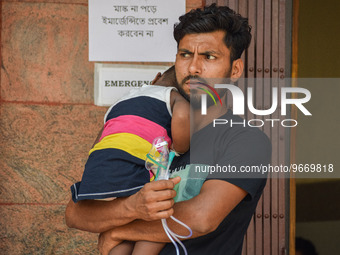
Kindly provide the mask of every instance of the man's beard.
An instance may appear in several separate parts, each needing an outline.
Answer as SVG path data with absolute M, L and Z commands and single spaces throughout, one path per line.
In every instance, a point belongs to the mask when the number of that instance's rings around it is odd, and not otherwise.
M 190 96 L 190 104 L 192 108 L 196 110 L 201 108 L 202 106 L 202 94 L 194 93 L 196 94 L 192 93 Z M 207 108 L 215 104 L 215 100 L 214 102 L 211 96 L 207 95 L 206 100 L 207 104 L 206 102 Z M 221 96 L 219 92 L 220 98 Z
M 190 96 L 185 92 L 181 86 L 178 86 L 177 88 L 179 93 L 189 102 L 190 102 Z
M 190 97 L 183 89 L 183 84 L 189 80 L 195 80 L 198 85 L 201 84 L 204 86 L 203 84 L 208 85 L 212 87 L 216 84 L 226 83 L 228 84 L 230 83 L 231 69 L 231 67 L 228 73 L 227 73 L 225 78 L 212 79 L 205 79 L 200 77 L 196 75 L 195 76 L 191 75 L 188 76 L 183 79 L 180 86 L 178 86 L 179 93 L 188 101 L 189 101 L 192 108 L 195 109 L 200 109 L 201 107 L 201 97 L 202 93 L 198 93 L 198 88 L 194 89 L 190 87 Z M 215 102 L 211 96 L 207 95 L 207 108 L 208 108 L 216 103 Z M 227 90 L 223 89 L 217 89 L 216 91 L 217 93 L 220 97 L 221 98 L 226 94 Z M 209 88 L 206 89 L 210 90 Z

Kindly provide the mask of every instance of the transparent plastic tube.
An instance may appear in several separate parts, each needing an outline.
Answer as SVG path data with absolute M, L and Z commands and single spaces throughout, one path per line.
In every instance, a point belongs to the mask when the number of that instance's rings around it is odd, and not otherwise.
M 185 254 L 186 255 L 187 255 L 187 251 L 184 245 L 179 239 L 180 238 L 187 239 L 185 238 L 190 238 L 192 235 L 192 230 L 187 225 L 175 218 L 176 217 L 171 216 L 171 220 L 172 219 L 176 222 L 184 227 L 189 230 L 189 235 L 185 236 L 182 236 L 175 233 L 169 228 L 165 219 L 160 220 L 162 221 L 163 228 L 165 231 L 167 235 L 175 247 L 176 251 L 176 254 L 178 255 L 180 254 L 179 251 L 177 243 L 179 243 L 183 250 Z
M 192 232 L 191 228 L 179 220 L 172 216 L 170 216 L 170 218 L 187 229 L 189 231 L 189 235 L 185 236 L 182 236 L 175 233 L 169 228 L 165 219 L 160 220 L 162 221 L 163 228 L 169 238 L 175 247 L 176 251 L 176 254 L 179 255 L 179 249 L 177 243 L 179 243 L 183 250 L 185 254 L 186 255 L 187 255 L 187 251 L 184 245 L 179 239 L 180 238 L 184 239 L 189 238 L 192 236 Z M 166 171 L 163 172 L 165 173 L 161 175 L 160 174 L 159 179 L 168 179 L 169 177 L 169 169 L 173 159 L 175 157 L 175 153 L 174 152 L 170 152 Z
M 146 169 L 151 170 L 156 176 L 155 180 L 169 180 L 169 169 L 174 157 L 175 157 L 175 152 L 171 151 L 169 154 L 168 148 L 168 144 L 163 137 L 158 137 L 154 139 L 152 148 L 146 156 L 147 157 L 145 167 L 146 165 Z M 179 220 L 172 216 L 170 216 L 171 219 L 185 228 L 189 231 L 189 235 L 185 236 L 179 235 L 175 233 L 168 227 L 166 219 L 161 220 L 163 228 L 166 234 L 175 247 L 177 255 L 180 255 L 179 249 L 177 243 L 181 246 L 184 251 L 185 255 L 187 255 L 187 251 L 184 245 L 179 238 L 185 239 L 192 237 L 192 231 L 189 226 L 188 226 Z

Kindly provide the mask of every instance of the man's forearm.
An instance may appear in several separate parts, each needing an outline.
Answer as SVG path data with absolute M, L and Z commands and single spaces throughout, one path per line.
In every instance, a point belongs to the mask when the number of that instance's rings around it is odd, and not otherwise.
M 242 189 L 224 181 L 212 180 L 204 183 L 204 184 L 199 195 L 189 200 L 174 204 L 174 212 L 173 216 L 187 225 L 192 229 L 193 233 L 192 238 L 202 236 L 214 231 L 231 210 L 244 198 L 247 193 Z M 119 240 L 127 240 L 136 241 L 143 240 L 157 242 L 170 242 L 164 231 L 160 220 L 148 222 L 137 220 L 123 226 L 113 229 L 110 234 L 112 239 Z M 170 219 L 167 219 L 167 223 L 171 230 L 180 235 L 188 235 L 188 231 L 182 226 Z
M 129 223 L 137 219 L 151 221 L 168 217 L 173 214 L 173 197 L 177 196 L 173 188 L 180 180 L 179 176 L 173 179 L 167 180 L 157 181 L 145 184 L 143 188 L 135 194 L 128 197 L 118 198 L 112 201 L 106 201 L 86 200 L 75 203 L 71 200 L 66 209 L 66 224 L 70 227 L 90 232 L 100 233 Z
M 118 198 L 112 201 L 107 201 L 85 200 L 74 203 L 71 199 L 66 209 L 66 223 L 69 227 L 91 232 L 99 233 L 113 228 L 127 224 L 136 219 L 136 216 L 133 210 L 129 207 L 128 198 Z
M 119 227 L 115 228 L 111 233 L 113 239 L 119 240 L 140 241 L 144 240 L 154 242 L 170 242 L 170 241 L 164 230 L 162 225 L 161 220 L 154 221 L 148 222 L 141 220 L 136 220 L 126 225 Z M 187 225 L 192 229 L 193 233 L 192 238 L 198 237 L 204 235 L 214 230 L 202 227 L 199 222 L 193 214 L 191 217 L 186 217 L 186 215 L 190 215 L 189 210 L 184 209 L 191 209 L 186 206 L 186 202 L 180 202 L 182 203 L 175 204 L 174 207 L 175 212 L 173 216 Z M 167 224 L 171 230 L 177 234 L 185 236 L 189 234 L 188 230 L 182 226 L 175 222 L 170 218 L 167 219 Z

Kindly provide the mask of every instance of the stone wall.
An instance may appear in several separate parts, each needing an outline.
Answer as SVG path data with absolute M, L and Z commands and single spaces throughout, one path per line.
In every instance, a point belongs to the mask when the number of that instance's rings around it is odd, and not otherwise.
M 98 254 L 96 247 L 97 235 L 67 228 L 64 218 L 65 207 L 70 197 L 69 185 L 80 179 L 88 153 L 101 127 L 106 108 L 94 106 L 93 95 L 94 63 L 88 61 L 88 0 L 16 0 L 3 0 L 1 4 L 1 30 L 0 123 L 0 254 Z M 187 11 L 204 5 L 203 0 L 186 0 Z

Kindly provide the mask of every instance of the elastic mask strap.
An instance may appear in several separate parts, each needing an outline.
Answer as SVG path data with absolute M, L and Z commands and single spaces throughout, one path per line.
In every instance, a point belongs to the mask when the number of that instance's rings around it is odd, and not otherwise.
M 152 162 L 158 166 L 164 168 L 162 169 L 167 169 L 167 167 L 166 167 L 153 159 L 148 153 L 146 156 L 146 157 L 152 161 Z

